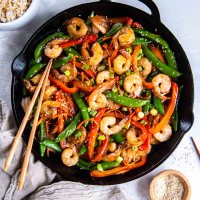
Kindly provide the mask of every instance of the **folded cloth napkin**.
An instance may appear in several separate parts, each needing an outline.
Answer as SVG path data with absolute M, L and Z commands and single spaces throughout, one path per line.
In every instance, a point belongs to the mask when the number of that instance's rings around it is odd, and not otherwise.
M 17 200 L 21 199 L 36 200 L 66 199 L 75 200 L 94 200 L 108 200 L 120 199 L 127 200 L 122 190 L 117 186 L 98 186 L 84 185 L 80 183 L 75 183 L 66 181 L 62 181 L 51 184 L 52 181 L 55 182 L 56 173 L 51 170 L 47 167 L 43 165 L 40 161 L 36 160 L 33 155 L 31 155 L 25 181 L 24 188 L 20 191 L 17 190 L 18 177 L 20 173 L 20 168 L 24 152 L 26 147 L 21 139 L 14 156 L 8 172 L 7 173 L 3 170 L 4 164 L 13 140 L 17 130 L 15 126 L 13 121 L 13 117 L 11 112 L 4 101 L 0 99 L 0 199 L 9 200 Z

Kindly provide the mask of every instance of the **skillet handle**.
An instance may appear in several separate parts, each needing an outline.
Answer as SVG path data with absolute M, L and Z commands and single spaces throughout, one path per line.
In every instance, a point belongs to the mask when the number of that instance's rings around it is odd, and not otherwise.
M 190 111 L 184 118 L 180 120 L 180 129 L 184 134 L 190 130 L 193 124 L 194 120 L 194 115 L 192 111 Z
M 160 22 L 161 21 L 160 16 L 160 14 L 158 8 L 154 2 L 153 0 L 137 0 L 139 1 L 146 5 L 151 11 L 152 14 L 150 14 Z M 100 0 L 100 2 L 111 2 L 111 0 Z
M 12 66 L 12 68 L 11 66 L 13 76 L 17 77 L 20 76 L 25 68 L 26 64 L 26 60 L 23 53 L 19 54 L 18 57 L 17 55 L 13 61 Z

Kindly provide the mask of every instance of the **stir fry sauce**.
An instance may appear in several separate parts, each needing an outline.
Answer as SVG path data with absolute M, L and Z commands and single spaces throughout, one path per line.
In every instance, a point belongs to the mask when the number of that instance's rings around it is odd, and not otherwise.
M 122 174 L 144 165 L 153 145 L 169 140 L 173 133 L 178 128 L 178 118 L 176 105 L 178 100 L 179 88 L 176 82 L 181 73 L 177 69 L 177 65 L 174 55 L 166 41 L 160 36 L 144 29 L 142 25 L 128 17 L 109 18 L 92 13 L 86 20 L 78 17 L 71 18 L 64 23 L 65 32 L 57 32 L 47 37 L 36 46 L 30 68 L 24 78 L 24 90 L 29 97 L 33 94 L 41 78 L 48 61 L 53 58 L 53 63 L 46 87 L 37 128 L 38 132 L 37 140 L 40 144 L 41 156 L 51 156 L 50 152 L 58 152 L 64 165 L 69 167 L 76 166 L 83 170 L 89 170 L 91 175 L 95 177 L 103 177 L 113 175 Z M 32 122 L 37 104 L 37 100 L 29 121 Z

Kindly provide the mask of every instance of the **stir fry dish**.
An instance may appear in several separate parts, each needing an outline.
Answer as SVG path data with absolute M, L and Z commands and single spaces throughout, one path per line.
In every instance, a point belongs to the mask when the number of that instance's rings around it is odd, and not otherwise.
M 177 69 L 175 57 L 168 44 L 161 36 L 147 31 L 142 25 L 128 17 L 111 18 L 97 15 L 93 13 L 86 19 L 75 17 L 68 20 L 62 25 L 64 31 L 54 33 L 45 38 L 36 46 L 30 67 L 24 77 L 24 90 L 25 94 L 23 101 L 27 102 L 35 91 L 49 60 L 53 60 L 44 95 L 37 127 L 37 135 L 36 139 L 40 146 L 41 156 L 49 156 L 57 152 L 66 167 L 76 166 L 83 170 L 88 170 L 92 177 L 103 177 L 125 173 L 131 170 L 144 165 L 153 146 L 168 140 L 177 129 L 178 123 L 177 105 L 179 94 L 179 88 L 176 82 L 181 74 Z M 31 125 L 37 105 L 36 101 L 30 120 Z

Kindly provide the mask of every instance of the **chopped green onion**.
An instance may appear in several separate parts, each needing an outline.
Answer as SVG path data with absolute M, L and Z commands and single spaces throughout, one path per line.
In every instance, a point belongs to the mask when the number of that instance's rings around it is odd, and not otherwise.
M 131 74 L 131 71 L 129 69 L 126 73 L 127 76 Z
M 67 70 L 64 72 L 66 76 L 70 76 L 71 74 L 72 73 L 68 70 Z
M 91 77 L 90 81 L 93 86 L 94 83 L 94 79 L 92 78 Z
M 84 70 L 90 69 L 90 66 L 88 64 L 84 64 L 83 67 Z
M 114 78 L 114 72 L 110 72 L 110 77 L 113 78 Z
M 137 60 L 139 60 L 142 56 L 143 58 L 143 53 L 142 48 L 139 52 L 139 54 Z
M 115 85 L 112 89 L 113 92 L 117 93 L 118 91 L 118 89 Z
M 146 125 L 148 123 L 144 120 L 143 120 L 140 122 L 142 125 Z
M 99 162 L 97 165 L 97 169 L 100 171 L 104 171 L 101 164 Z
M 125 50 L 126 50 L 130 55 L 133 51 L 132 47 L 127 47 Z
M 105 136 L 103 135 L 99 135 L 98 138 L 98 140 L 105 140 Z
M 143 69 L 144 68 L 140 65 L 141 66 L 138 66 L 139 71 L 142 71 Z
M 104 65 L 102 65 L 98 67 L 97 70 L 98 72 L 99 70 L 99 72 L 104 70 L 106 66 Z
M 139 146 L 136 145 L 132 146 L 132 150 L 135 151 L 139 150 L 138 149 L 138 147 Z
M 91 85 L 89 81 L 84 81 L 84 83 L 86 86 L 90 86 Z
M 154 108 L 150 110 L 150 114 L 153 116 L 156 116 L 158 113 L 158 111 Z
M 128 108 L 126 107 L 122 107 L 122 111 L 127 112 L 128 110 Z
M 90 115 L 94 117 L 97 113 L 97 111 L 96 110 L 92 110 L 88 113 L 90 113 Z
M 120 86 L 123 85 L 123 80 L 119 80 L 119 84 Z
M 143 112 L 139 112 L 137 116 L 138 116 L 139 119 L 142 119 L 144 117 L 144 113 Z
M 123 159 L 120 155 L 116 160 L 116 161 L 120 163 Z

